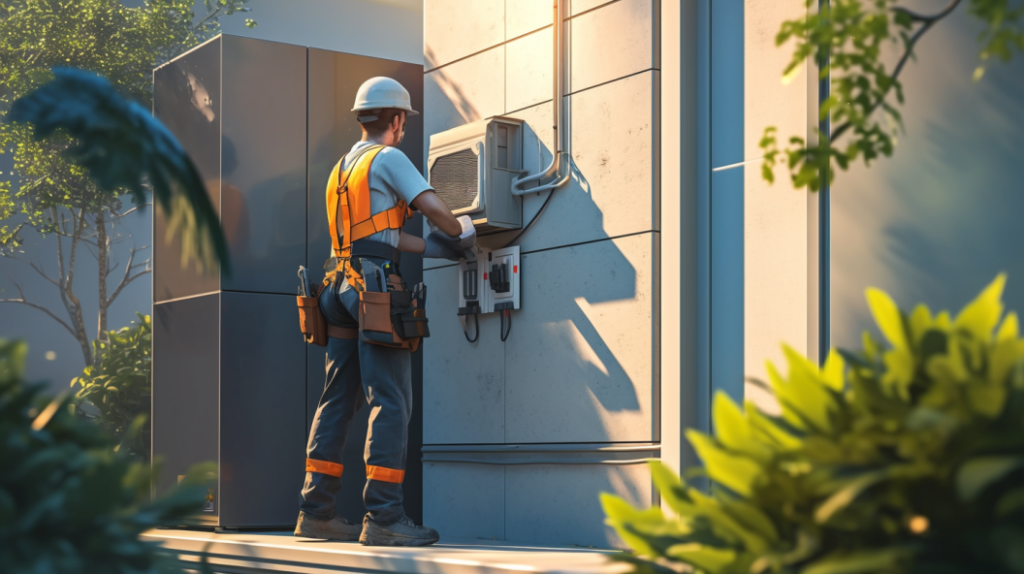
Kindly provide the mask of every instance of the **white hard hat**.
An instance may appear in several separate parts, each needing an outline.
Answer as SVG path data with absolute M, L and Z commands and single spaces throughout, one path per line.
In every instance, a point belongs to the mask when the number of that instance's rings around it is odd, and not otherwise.
M 394 108 L 406 111 L 410 115 L 418 115 L 416 111 L 412 109 L 409 92 L 397 81 L 391 78 L 382 76 L 372 78 L 364 82 L 358 90 L 352 112 L 376 110 L 387 108 Z

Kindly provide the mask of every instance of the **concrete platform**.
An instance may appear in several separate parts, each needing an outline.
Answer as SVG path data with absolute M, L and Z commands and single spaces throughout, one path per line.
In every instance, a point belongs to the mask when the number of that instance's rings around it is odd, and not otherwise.
M 290 572 L 308 574 L 344 572 L 372 573 L 459 574 L 509 574 L 513 572 L 592 574 L 618 574 L 628 571 L 628 566 L 608 561 L 612 551 L 570 548 L 551 548 L 475 539 L 443 539 L 433 546 L 422 548 L 365 547 L 356 543 L 346 543 L 297 538 L 286 532 L 261 532 L 219 533 L 202 531 L 161 529 L 148 532 L 142 537 L 161 543 L 165 549 L 177 555 L 186 566 L 198 563 L 202 554 L 206 553 L 213 573 L 248 574 Z

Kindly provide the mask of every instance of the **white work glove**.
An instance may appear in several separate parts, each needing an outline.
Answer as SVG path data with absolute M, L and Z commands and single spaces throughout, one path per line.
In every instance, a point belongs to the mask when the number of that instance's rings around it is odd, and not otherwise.
M 423 254 L 424 258 L 445 259 L 455 262 L 466 257 L 465 253 L 475 245 L 476 237 L 476 231 L 470 217 L 464 215 L 457 219 L 463 229 L 459 236 L 450 236 L 439 230 L 431 232 L 426 238 L 426 246 Z
M 475 246 L 476 238 L 476 230 L 471 218 L 467 215 L 463 215 L 456 219 L 461 224 L 462 230 L 458 238 L 458 247 L 463 251 L 471 249 Z

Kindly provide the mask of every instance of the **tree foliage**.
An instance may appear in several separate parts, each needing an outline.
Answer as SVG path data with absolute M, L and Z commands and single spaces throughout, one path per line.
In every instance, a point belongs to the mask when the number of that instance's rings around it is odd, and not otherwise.
M 684 563 L 701 573 L 730 574 L 771 572 L 808 574 L 907 573 L 1024 573 L 1024 355 L 1017 314 L 1003 314 L 1001 275 L 955 317 L 947 312 L 933 313 L 923 305 L 905 313 L 883 292 L 869 288 L 867 298 L 884 342 L 865 333 L 861 352 L 832 351 L 822 368 L 787 347 L 788 378 L 769 365 L 770 386 L 781 409 L 781 416 L 765 414 L 748 401 L 741 409 L 722 393 L 714 399 L 715 436 L 691 430 L 687 434 L 714 485 L 710 495 L 684 482 L 658 462 L 652 465 L 653 477 L 671 514 L 657 508 L 637 509 L 613 495 L 601 495 L 608 521 L 641 556 L 621 556 L 640 572 L 667 572 Z
M 165 497 L 150 501 L 150 484 L 157 471 L 146 462 L 133 461 L 125 454 L 114 450 L 115 442 L 101 429 L 72 414 L 65 395 L 51 401 L 40 395 L 43 384 L 26 384 L 22 378 L 26 353 L 25 343 L 0 341 L 0 461 L 0 562 L 5 573 L 94 573 L 127 574 L 180 571 L 155 543 L 140 538 L 140 534 L 162 524 L 177 524 L 200 511 L 207 487 L 202 483 L 210 469 L 197 467 L 177 490 Z
M 151 351 L 152 343 L 151 316 L 137 313 L 138 321 L 131 326 L 109 332 L 107 338 L 93 340 L 94 364 L 86 367 L 81 376 L 70 381 L 72 389 L 78 388 L 76 398 L 92 405 L 98 410 L 97 421 L 108 434 L 121 441 L 121 446 L 131 455 L 145 461 L 150 459 L 150 427 L 148 419 L 138 424 L 142 427 L 134 430 L 132 426 L 140 415 L 145 416 L 149 414 L 151 397 Z
M 902 127 L 902 118 L 897 108 L 905 102 L 899 75 L 912 57 L 921 36 L 962 6 L 985 27 L 980 35 L 980 62 L 974 73 L 975 82 L 981 79 L 987 66 L 994 59 L 1009 61 L 1017 51 L 1024 50 L 1024 2 L 1017 0 L 953 0 L 934 13 L 919 13 L 898 5 L 896 0 L 832 0 L 822 3 L 818 11 L 811 10 L 818 0 L 806 0 L 808 12 L 805 17 L 784 22 L 776 36 L 776 44 L 780 46 L 792 40 L 796 43 L 792 58 L 782 75 L 785 83 L 797 75 L 809 59 L 817 64 L 820 80 L 830 81 L 830 96 L 819 106 L 819 120 L 831 119 L 830 134 L 815 128 L 816 137 L 810 142 L 802 135 L 793 135 L 781 149 L 776 127 L 767 127 L 760 142 L 764 155 L 761 175 L 770 182 L 774 181 L 774 167 L 783 162 L 795 187 L 807 187 L 813 191 L 821 189 L 823 176 L 832 182 L 835 167 L 844 170 L 860 158 L 868 165 L 881 156 L 891 156 L 894 150 L 895 135 Z M 884 63 L 883 52 L 888 45 L 901 50 L 901 56 L 891 71 Z

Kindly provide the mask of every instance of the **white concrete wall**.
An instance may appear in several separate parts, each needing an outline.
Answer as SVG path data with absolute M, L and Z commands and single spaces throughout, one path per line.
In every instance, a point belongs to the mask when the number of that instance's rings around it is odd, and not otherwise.
M 659 223 L 658 155 L 659 93 L 658 0 L 574 0 L 571 4 L 569 125 L 571 154 L 581 175 L 553 196 L 544 214 L 522 239 L 522 311 L 514 312 L 510 338 L 501 343 L 497 316 L 481 317 L 479 342 L 471 344 L 465 341 L 456 313 L 456 268 L 428 263 L 424 276 L 431 289 L 431 337 L 424 345 L 424 445 L 494 444 L 505 445 L 569 444 L 593 451 L 593 444 L 651 444 L 659 441 L 658 273 Z M 425 4 L 425 136 L 489 116 L 506 115 L 526 120 L 531 128 L 526 144 L 527 168 L 535 169 L 551 157 L 552 9 L 550 0 L 431 0 Z M 424 521 L 448 536 L 468 536 L 550 544 L 622 545 L 603 522 L 597 495 L 602 491 L 614 491 L 641 505 L 655 502 L 645 465 L 562 464 L 487 466 L 479 464 L 425 463 Z M 524 221 L 531 219 L 545 197 L 525 197 Z M 484 245 L 508 242 L 508 234 L 481 240 Z
M 783 21 L 799 17 L 806 10 L 803 0 L 774 1 L 744 0 L 744 161 L 753 161 L 744 167 L 744 373 L 767 382 L 765 363 L 769 360 L 786 372 L 781 346 L 784 342 L 804 354 L 817 355 L 816 266 L 817 197 L 806 190 L 793 188 L 784 165 L 776 169 L 776 183 L 770 186 L 762 177 L 759 160 L 764 156 L 758 145 L 766 126 L 777 126 L 780 143 L 784 143 L 790 136 L 808 134 L 808 78 L 805 70 L 788 85 L 781 83 L 782 72 L 792 56 L 792 44 L 776 48 L 775 37 Z M 773 399 L 757 386 L 747 382 L 744 395 L 766 409 L 774 412 L 776 406 Z
M 422 63 L 423 0 L 250 0 L 246 5 L 252 9 L 251 13 L 234 15 L 220 19 L 223 32 L 229 34 L 419 64 Z M 258 25 L 254 28 L 245 28 L 245 18 L 254 19 Z M 202 13 L 206 8 L 198 7 L 196 13 Z
M 533 229 L 523 237 L 523 309 L 515 314 L 511 338 L 501 343 L 496 315 L 482 318 L 480 342 L 467 344 L 455 314 L 456 269 L 441 262 L 428 263 L 425 278 L 437 295 L 432 300 L 432 337 L 424 346 L 424 441 L 425 445 L 663 444 L 665 460 L 675 468 L 690 460 L 680 441 L 681 429 L 706 415 L 710 405 L 701 403 L 712 383 L 696 374 L 700 344 L 693 336 L 695 281 L 699 281 L 699 243 L 692 229 L 700 190 L 693 172 L 723 166 L 697 164 L 700 130 L 688 125 L 710 120 L 694 116 L 700 64 L 689 51 L 709 50 L 681 31 L 700 36 L 711 3 L 664 4 L 658 0 L 573 0 L 570 21 L 570 152 L 582 176 L 557 193 Z M 738 175 L 742 227 L 742 265 L 741 339 L 725 339 L 737 361 L 736 373 L 763 379 L 766 358 L 780 363 L 782 342 L 810 355 L 817 354 L 817 198 L 793 187 L 781 169 L 774 187 L 761 180 L 758 142 L 765 126 L 776 125 L 780 135 L 805 134 L 814 118 L 815 82 L 805 74 L 784 87 L 780 78 L 791 51 L 773 45 L 780 23 L 805 9 L 802 0 L 775 2 L 743 1 L 742 31 L 728 36 L 743 44 L 734 59 L 742 59 L 742 134 L 733 154 L 741 172 L 714 173 L 719 182 Z M 527 168 L 535 169 L 550 160 L 551 0 L 429 1 L 424 10 L 426 136 L 482 118 L 506 114 L 528 121 Z M 644 466 L 562 465 L 510 466 L 430 462 L 425 463 L 425 520 L 446 534 L 558 544 L 621 545 L 601 523 L 597 491 L 615 491 L 640 504 L 657 502 Z M 770 410 L 774 401 L 747 384 L 743 394 Z M 523 221 L 529 221 L 545 197 L 526 197 Z M 678 286 L 660 276 L 662 269 L 685 280 Z M 482 244 L 502 245 L 510 235 L 481 240 Z M 660 260 L 664 236 L 673 261 Z M 719 108 L 720 129 L 735 129 Z M 662 165 L 661 151 L 678 160 Z

